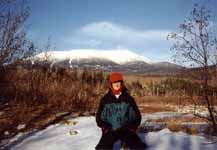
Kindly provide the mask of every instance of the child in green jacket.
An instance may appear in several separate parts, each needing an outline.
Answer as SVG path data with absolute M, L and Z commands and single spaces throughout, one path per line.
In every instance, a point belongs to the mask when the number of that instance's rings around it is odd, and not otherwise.
M 102 136 L 97 146 L 96 147 L 97 150 L 111 149 L 112 150 L 113 148 L 114 143 L 118 140 L 120 140 L 125 143 L 127 147 L 131 149 L 135 149 L 144 150 L 146 146 L 140 139 L 137 135 L 136 132 L 137 127 L 140 125 L 141 121 L 141 115 L 139 110 L 136 104 L 134 99 L 129 94 L 125 86 L 124 87 L 123 75 L 120 73 L 111 73 L 110 77 L 109 78 L 109 92 L 101 99 L 99 107 L 96 116 L 96 120 L 97 124 L 102 130 Z

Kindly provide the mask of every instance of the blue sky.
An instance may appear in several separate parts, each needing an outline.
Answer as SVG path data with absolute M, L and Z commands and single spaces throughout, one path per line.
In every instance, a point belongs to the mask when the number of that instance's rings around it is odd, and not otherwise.
M 171 43 L 165 39 L 167 34 L 174 31 L 177 31 L 179 24 L 182 23 L 185 18 L 189 17 L 190 12 L 195 2 L 202 2 L 207 0 L 30 0 L 29 5 L 31 8 L 31 15 L 28 21 L 28 36 L 41 46 L 46 43 L 48 37 L 51 37 L 51 45 L 52 50 L 90 49 L 128 49 L 146 57 L 154 61 L 172 61 L 171 56 L 172 54 L 170 50 Z M 210 0 L 212 4 L 211 8 L 217 8 L 217 0 Z M 214 23 L 217 21 L 216 16 L 214 16 Z M 217 14 L 217 10 L 214 10 L 213 14 Z

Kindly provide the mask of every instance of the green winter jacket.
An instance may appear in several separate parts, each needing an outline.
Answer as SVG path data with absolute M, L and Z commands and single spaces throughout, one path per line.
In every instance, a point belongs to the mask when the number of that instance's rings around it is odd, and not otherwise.
M 141 115 L 139 110 L 136 104 L 134 99 L 129 94 L 126 88 L 124 87 L 121 94 L 118 99 L 115 97 L 111 91 L 111 90 L 101 99 L 100 104 L 98 110 L 96 114 L 96 119 L 97 125 L 103 129 L 104 128 L 111 129 L 115 130 L 119 128 L 131 128 L 135 129 L 140 125 L 141 121 Z

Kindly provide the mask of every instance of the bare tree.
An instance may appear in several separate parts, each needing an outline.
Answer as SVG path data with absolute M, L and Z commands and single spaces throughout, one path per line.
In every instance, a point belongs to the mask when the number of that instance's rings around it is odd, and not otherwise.
M 25 23 L 30 14 L 30 8 L 26 6 L 26 2 L 23 0 L 1 0 L 0 5 L 0 65 L 1 67 L 7 64 L 15 63 L 23 58 L 30 56 L 33 53 L 34 49 L 34 44 L 27 40 L 26 36 L 25 27 Z
M 215 38 L 215 46 L 216 44 L 214 55 L 215 62 L 214 69 L 215 79 L 215 83 L 214 83 L 217 88 L 217 38 Z
M 207 8 L 205 6 L 201 6 L 196 3 L 191 13 L 191 17 L 184 21 L 184 23 L 179 25 L 179 32 L 169 34 L 168 37 L 170 39 L 174 42 L 173 46 L 171 48 L 175 53 L 174 55 L 175 61 L 181 61 L 185 63 L 189 63 L 193 67 L 199 67 L 199 73 L 196 75 L 201 77 L 202 81 L 202 86 L 201 84 L 203 94 L 202 99 L 209 113 L 205 118 L 212 123 L 213 127 L 214 133 L 217 134 L 217 111 L 214 105 L 212 96 L 210 96 L 210 89 L 213 88 L 209 85 L 214 76 L 213 71 L 209 68 L 216 67 L 215 58 L 215 53 L 217 46 L 216 38 L 213 29 L 213 25 L 211 15 L 211 11 Z M 197 113 L 194 114 L 198 116 L 204 117 Z

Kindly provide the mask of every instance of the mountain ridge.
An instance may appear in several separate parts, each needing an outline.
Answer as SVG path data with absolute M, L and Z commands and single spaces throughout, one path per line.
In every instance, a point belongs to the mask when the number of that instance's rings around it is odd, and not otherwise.
M 135 53 L 128 50 L 105 50 L 107 51 L 99 50 L 72 50 L 67 52 L 63 51 L 51 51 L 46 53 L 44 52 L 37 55 L 31 59 L 32 63 L 32 64 L 43 65 L 48 65 L 49 67 L 74 68 L 87 68 L 95 70 L 110 71 L 118 71 L 138 73 L 175 73 L 183 69 L 183 67 L 169 62 L 154 62 L 143 56 L 141 56 Z
M 105 50 L 87 49 L 73 49 L 75 50 L 61 51 L 54 51 L 44 52 L 40 53 L 33 58 L 33 59 L 37 59 L 41 60 L 45 59 L 46 55 L 49 61 L 61 61 L 67 59 L 73 60 L 86 59 L 105 59 L 110 60 L 118 64 L 124 64 L 128 62 L 135 61 L 143 61 L 147 63 L 152 63 L 151 60 L 143 56 L 141 56 L 131 51 L 126 49 L 109 50 Z

